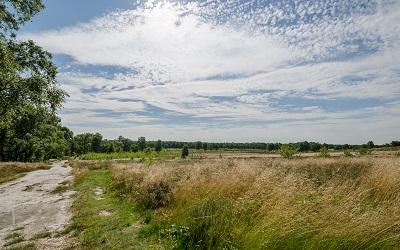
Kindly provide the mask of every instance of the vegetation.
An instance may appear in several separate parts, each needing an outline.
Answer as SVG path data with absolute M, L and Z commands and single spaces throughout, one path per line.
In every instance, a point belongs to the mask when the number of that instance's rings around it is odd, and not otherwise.
M 299 149 L 296 145 L 284 144 L 283 146 L 282 144 L 279 150 L 279 154 L 284 158 L 291 158 L 296 154 L 298 153 Z
M 149 225 L 142 227 L 140 234 L 150 239 L 157 237 L 166 248 L 185 249 L 316 249 L 395 249 L 400 243 L 399 227 L 400 201 L 400 163 L 396 158 L 382 160 L 344 159 L 310 159 L 289 160 L 277 159 L 268 161 L 252 160 L 210 160 L 198 162 L 160 162 L 153 166 L 150 172 L 145 165 L 138 163 L 116 163 L 111 167 L 113 188 L 121 193 L 121 197 L 141 203 L 143 199 L 151 201 L 142 209 L 151 208 L 152 216 L 146 216 Z
M 11 162 L 9 163 L 0 163 L 0 184 L 19 178 L 23 176 L 27 173 L 33 171 L 43 169 L 47 169 L 50 167 L 49 164 L 43 163 L 15 163 Z
M 51 60 L 52 56 L 32 41 L 22 42 L 17 40 L 15 33 L 22 25 L 28 21 L 44 7 L 41 0 L 14 1 L 7 0 L 0 2 L 0 104 L 0 161 L 40 161 L 45 159 L 61 157 L 66 153 L 69 145 L 59 119 L 55 113 L 62 103 L 67 94 L 59 88 L 56 82 L 57 69 Z
M 326 147 L 323 147 L 320 149 L 319 156 L 325 158 L 331 157 L 330 156 L 328 149 Z
M 345 151 L 344 149 L 344 156 L 347 157 L 353 157 L 353 154 L 349 151 L 351 150 L 346 149 Z
M 182 149 L 181 156 L 183 159 L 184 159 L 189 156 L 189 149 L 187 145 L 184 145 Z
M 142 161 L 146 160 L 167 159 L 172 159 L 176 157 L 179 157 L 178 152 L 169 150 L 163 150 L 157 153 L 157 152 L 149 150 L 150 151 L 144 152 L 125 152 L 103 153 L 88 153 L 80 156 L 79 159 L 82 160 L 101 160 L 124 159 L 137 159 Z
M 72 223 L 65 233 L 72 230 L 77 234 L 80 242 L 83 249 L 152 249 L 154 242 L 139 237 L 138 232 L 143 226 L 140 220 L 140 216 L 136 210 L 134 204 L 127 199 L 122 198 L 118 196 L 118 192 L 113 190 L 110 185 L 110 171 L 106 168 L 107 164 L 97 164 L 87 165 L 81 162 L 80 163 L 74 162 L 76 178 L 74 190 L 78 191 L 78 195 L 74 204 L 73 209 L 75 215 Z M 100 196 L 96 195 L 94 191 L 97 188 L 105 191 Z

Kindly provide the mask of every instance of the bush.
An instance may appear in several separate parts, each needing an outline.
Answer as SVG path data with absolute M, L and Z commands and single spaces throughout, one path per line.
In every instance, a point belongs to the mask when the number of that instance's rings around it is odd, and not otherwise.
M 154 209 L 167 206 L 171 200 L 172 196 L 172 190 L 167 182 L 163 181 L 159 181 L 151 183 L 149 185 L 145 186 L 141 194 L 140 201 L 146 209 Z
M 344 156 L 347 157 L 353 157 L 352 152 L 351 154 L 350 150 L 346 149 L 345 151 L 344 149 Z
M 183 145 L 185 146 L 182 148 L 181 156 L 184 160 L 188 155 L 189 157 L 189 149 L 187 145 Z
M 282 144 L 279 150 L 279 154 L 284 158 L 292 158 L 297 152 L 298 154 L 299 148 L 297 146 L 288 144 Z
M 372 152 L 368 149 L 366 148 L 362 148 L 359 150 L 359 154 L 362 155 L 370 155 L 371 153 Z
M 319 156 L 325 158 L 331 157 L 330 156 L 328 149 L 326 147 L 322 147 L 320 150 Z

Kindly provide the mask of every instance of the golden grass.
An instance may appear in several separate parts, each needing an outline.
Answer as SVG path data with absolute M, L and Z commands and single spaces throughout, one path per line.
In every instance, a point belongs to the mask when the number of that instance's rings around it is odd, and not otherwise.
M 276 159 L 242 159 L 160 162 L 150 166 L 138 163 L 112 163 L 112 179 L 114 187 L 123 195 L 144 204 L 144 208 L 157 208 L 152 223 L 158 230 L 159 235 L 164 235 L 165 240 L 171 240 L 179 248 L 193 248 L 197 246 L 204 249 L 225 248 L 253 249 L 268 248 L 304 248 L 308 249 L 325 248 L 359 249 L 372 248 L 397 248 L 400 244 L 400 158 L 379 158 L 367 158 L 331 159 L 301 158 L 292 160 Z M 149 206 L 146 202 L 160 202 L 155 206 Z M 157 190 L 158 185 L 164 187 Z
M 48 163 L 33 163 L 7 162 L 5 163 L 0 163 L 0 184 L 19 178 L 25 175 L 26 173 L 37 170 L 48 169 L 51 167 Z

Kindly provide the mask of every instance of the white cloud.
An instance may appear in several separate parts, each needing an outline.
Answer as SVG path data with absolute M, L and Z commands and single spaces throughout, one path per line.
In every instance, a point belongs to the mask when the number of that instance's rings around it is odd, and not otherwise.
M 386 132 L 376 133 L 379 138 L 388 138 L 386 133 L 399 136 L 392 126 L 400 114 L 398 103 L 389 100 L 399 100 L 400 91 L 400 3 L 385 0 L 360 4 L 356 1 L 304 1 L 294 0 L 292 5 L 277 3 L 250 8 L 251 2 L 215 1 L 182 3 L 163 1 L 149 1 L 140 8 L 133 10 L 117 11 L 83 24 L 54 31 L 26 34 L 22 37 L 33 39 L 53 53 L 70 55 L 78 64 L 102 65 L 127 67 L 139 73 L 115 74 L 111 79 L 96 75 L 67 72 L 60 74 L 59 80 L 71 96 L 65 106 L 67 110 L 83 109 L 79 114 L 63 114 L 64 121 L 80 120 L 82 124 L 103 124 L 103 130 L 107 132 L 105 123 L 113 127 L 118 123 L 128 126 L 129 120 L 141 120 L 145 122 L 159 122 L 158 114 L 137 115 L 137 112 L 148 111 L 150 105 L 164 110 L 170 118 L 184 115 L 196 118 L 209 118 L 210 124 L 215 120 L 258 123 L 247 130 L 264 136 L 262 123 L 277 122 L 293 133 L 300 133 L 299 138 L 306 134 L 312 138 L 314 134 L 295 128 L 291 129 L 288 121 L 306 121 L 299 128 L 311 127 L 321 140 L 329 130 L 341 139 L 352 133 L 346 129 L 345 122 L 356 126 L 369 122 L 368 128 L 360 131 L 370 133 L 371 127 L 388 128 Z M 367 107 L 354 110 L 327 111 L 320 105 L 301 106 L 293 110 L 283 105 L 276 107 L 276 102 L 288 97 L 335 100 L 342 98 L 357 100 L 375 98 L 383 103 L 373 108 Z M 112 110 L 116 112 L 130 112 L 125 118 L 112 118 L 100 113 L 96 109 Z M 235 137 L 238 129 L 233 124 L 229 130 L 220 130 L 221 138 Z M 325 130 L 327 120 L 339 129 Z M 178 131 L 191 131 L 194 140 L 197 135 L 191 128 L 187 130 L 182 126 Z M 346 82 L 346 76 L 358 79 Z M 210 132 L 209 138 L 216 138 L 214 132 Z M 271 131 L 279 131 L 277 124 Z M 180 138 L 185 138 L 184 132 L 179 133 Z

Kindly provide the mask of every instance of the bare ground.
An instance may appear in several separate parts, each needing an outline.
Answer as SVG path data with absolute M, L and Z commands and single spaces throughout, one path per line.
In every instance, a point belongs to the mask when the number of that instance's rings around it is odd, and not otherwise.
M 57 192 L 59 185 L 72 181 L 71 169 L 66 162 L 58 161 L 53 163 L 51 169 L 47 170 L 40 170 L 29 173 L 24 177 L 7 183 L 0 186 L 0 248 L 7 246 L 7 245 L 14 246 L 28 242 L 36 244 L 39 249 L 62 249 L 70 244 L 71 239 L 68 236 L 56 237 L 56 233 L 62 231 L 71 219 L 71 214 L 70 210 L 73 200 L 74 192 L 70 191 Z M 13 240 L 20 243 L 11 244 Z

